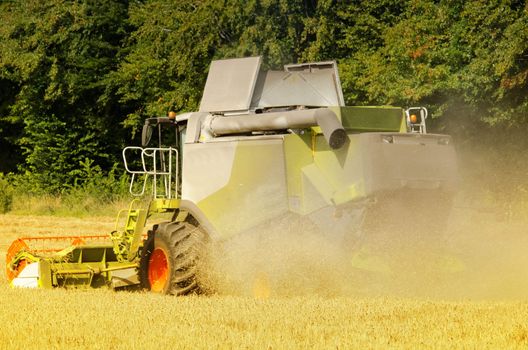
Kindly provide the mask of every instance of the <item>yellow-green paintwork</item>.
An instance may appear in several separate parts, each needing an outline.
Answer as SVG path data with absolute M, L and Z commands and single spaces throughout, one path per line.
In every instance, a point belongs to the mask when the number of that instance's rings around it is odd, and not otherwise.
M 237 141 L 236 152 L 229 180 L 225 186 L 198 203 L 200 209 L 223 238 L 234 232 L 238 232 L 251 227 L 270 217 L 276 216 L 287 211 L 287 196 L 282 139 L 261 141 Z
M 291 134 L 284 137 L 284 149 L 286 169 L 288 197 L 290 198 L 289 209 L 300 214 L 303 212 L 301 200 L 303 196 L 303 192 L 301 172 L 303 168 L 313 163 L 312 144 L 312 136 L 316 137 L 316 131 L 313 130 L 302 135 Z
M 430 165 L 425 157 L 431 154 L 435 160 L 444 158 L 450 163 L 455 157 L 450 155 L 451 150 L 438 144 L 438 139 L 432 138 L 412 144 L 403 142 L 404 135 L 397 135 L 403 140 L 396 145 L 383 145 L 381 132 L 406 133 L 407 129 L 403 109 L 391 107 L 330 107 L 340 120 L 348 135 L 348 139 L 344 146 L 338 149 L 331 149 L 320 128 L 314 127 L 285 134 L 231 137 L 220 140 L 212 139 L 188 143 L 183 148 L 182 199 L 153 199 L 148 209 L 134 208 L 134 202 L 130 204 L 124 229 L 112 233 L 113 245 L 93 247 L 71 247 L 63 252 L 68 254 L 68 259 L 59 254 L 53 258 L 42 258 L 29 256 L 27 260 L 39 261 L 39 285 L 44 288 L 60 285 L 83 287 L 109 285 L 112 281 L 112 272 L 138 266 L 137 253 L 141 243 L 143 229 L 148 215 L 176 210 L 186 200 L 199 210 L 199 214 L 222 240 L 286 214 L 308 215 L 323 211 L 325 216 L 337 206 L 363 198 L 376 190 L 385 189 L 374 186 L 387 183 L 381 176 L 389 169 L 398 175 L 390 180 L 409 179 L 416 182 L 411 167 L 399 158 L 414 155 L 420 156 L 425 167 L 424 174 L 428 171 L 438 173 L 436 163 Z M 187 216 L 190 206 L 179 212 L 177 220 Z M 353 223 L 356 214 L 350 216 L 345 223 Z M 434 174 L 426 174 L 425 179 L 434 179 Z M 365 261 L 356 259 L 355 265 L 362 265 Z M 423 146 L 430 141 L 425 156 Z M 443 167 L 448 169 L 452 166 L 446 163 Z M 383 160 L 373 163 L 372 158 Z M 373 186 L 375 176 L 378 180 Z
M 132 201 L 128 209 L 120 211 L 116 223 L 120 221 L 121 214 L 127 213 L 124 228 L 111 234 L 113 244 L 94 246 L 70 246 L 49 257 L 40 257 L 27 252 L 21 251 L 15 258 L 39 263 L 39 275 L 38 284 L 40 288 L 50 288 L 57 286 L 81 288 L 99 287 L 111 284 L 113 271 L 137 268 L 137 254 L 142 242 L 142 233 L 148 216 L 155 213 L 162 213 L 179 207 L 180 199 L 153 199 L 148 209 L 136 208 L 138 201 Z M 12 262 L 17 263 L 18 259 Z
M 402 121 L 404 126 L 405 123 L 403 108 L 387 106 L 349 106 L 345 107 L 329 107 L 329 109 L 333 111 L 341 121 L 343 126 L 347 130 L 352 130 L 356 132 L 393 132 L 406 131 L 406 128 L 402 130 Z
M 151 213 L 161 213 L 166 212 L 166 211 L 171 209 L 178 208 L 180 205 L 180 199 L 171 199 L 157 198 L 152 200 L 150 204 L 149 211 Z
M 329 147 L 319 127 L 311 127 L 311 132 L 300 135 L 291 134 L 284 137 L 284 146 L 286 161 L 288 192 L 290 199 L 290 210 L 304 215 L 326 205 L 339 205 L 366 195 L 362 165 L 362 157 L 359 140 L 356 136 L 359 131 L 380 131 L 403 132 L 407 130 L 402 108 L 386 107 L 333 107 L 331 108 L 342 122 L 349 135 L 349 141 L 340 149 L 334 150 Z
M 240 139 L 225 142 L 236 145 L 234 158 L 229 159 L 232 163 L 229 176 L 229 180 L 214 192 L 199 200 L 196 204 L 203 215 L 217 231 L 221 238 L 226 238 L 284 213 L 290 212 L 305 215 L 323 207 L 339 205 L 366 196 L 361 148 L 358 133 L 367 131 L 400 132 L 405 125 L 404 114 L 402 108 L 386 107 L 331 107 L 343 124 L 349 135 L 348 141 L 341 149 L 335 150 L 330 148 L 319 127 L 313 127 L 302 131 L 264 140 Z M 205 166 L 195 167 L 193 171 L 216 173 L 220 175 L 226 169 L 210 169 Z M 207 153 L 203 147 L 220 147 L 212 142 L 200 145 L 201 154 Z

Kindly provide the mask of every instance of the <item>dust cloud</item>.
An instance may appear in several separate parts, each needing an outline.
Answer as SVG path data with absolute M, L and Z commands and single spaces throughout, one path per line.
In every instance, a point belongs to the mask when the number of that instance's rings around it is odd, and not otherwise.
M 212 289 L 221 294 L 250 295 L 266 298 L 270 296 L 294 296 L 312 294 L 327 296 L 387 296 L 453 299 L 528 299 L 528 237 L 525 224 L 521 223 L 497 221 L 493 214 L 455 207 L 456 213 L 443 238 L 443 244 L 424 242 L 397 244 L 391 249 L 391 237 L 379 245 L 366 239 L 358 245 L 351 247 L 341 242 L 333 242 L 323 234 L 296 227 L 277 227 L 270 232 L 239 236 L 214 248 L 211 254 L 212 272 L 208 278 Z
M 297 227 L 286 228 L 282 227 L 266 233 L 240 235 L 216 248 L 212 254 L 212 258 L 215 282 L 214 289 L 220 293 L 250 295 L 258 297 L 277 296 L 287 296 L 308 294 L 341 295 L 351 293 L 355 287 L 349 283 L 353 281 L 347 277 L 347 269 L 344 263 L 346 258 L 341 249 L 321 235 L 303 230 Z
M 255 296 L 259 298 L 307 295 L 364 297 L 387 296 L 450 300 L 528 299 L 528 220 L 507 218 L 502 211 L 512 206 L 494 198 L 490 199 L 476 190 L 471 177 L 462 179 L 460 188 L 454 196 L 440 205 L 437 198 L 429 198 L 429 202 L 415 201 L 413 195 L 396 199 L 390 194 L 379 200 L 380 204 L 370 208 L 359 240 L 357 230 L 349 233 L 353 240 L 339 239 L 318 228 L 306 220 L 281 220 L 214 246 L 209 253 L 206 283 L 209 288 L 220 294 Z

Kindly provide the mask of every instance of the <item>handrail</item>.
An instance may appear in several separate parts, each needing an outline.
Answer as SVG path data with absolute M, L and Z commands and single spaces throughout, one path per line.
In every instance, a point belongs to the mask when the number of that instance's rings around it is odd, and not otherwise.
M 141 196 L 145 194 L 148 180 L 152 179 L 151 184 L 152 186 L 151 191 L 154 198 L 165 198 L 170 199 L 178 197 L 179 180 L 178 171 L 178 151 L 176 148 L 168 147 L 153 148 L 153 147 L 144 148 L 136 146 L 129 146 L 123 149 L 123 158 L 126 171 L 132 175 L 129 191 L 133 196 Z M 127 154 L 139 151 L 142 165 L 140 169 L 131 169 L 127 160 Z M 140 191 L 134 191 L 134 184 L 140 175 L 144 175 L 142 187 Z M 162 189 L 159 192 L 158 188 Z

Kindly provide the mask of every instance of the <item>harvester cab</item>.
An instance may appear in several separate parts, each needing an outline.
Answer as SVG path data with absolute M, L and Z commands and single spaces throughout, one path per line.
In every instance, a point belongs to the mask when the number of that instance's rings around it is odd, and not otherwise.
M 158 147 L 179 147 L 182 136 L 182 132 L 181 125 L 178 125 L 176 118 L 176 113 L 171 111 L 167 117 L 162 117 L 148 118 L 146 119 L 142 129 L 141 142 L 142 147 L 147 147 L 152 144 Z M 154 134 L 154 140 L 152 139 Z
M 138 199 L 119 214 L 117 222 L 126 222 L 108 236 L 54 238 L 60 247 L 39 249 L 33 248 L 34 238 L 23 238 L 14 242 L 7 254 L 7 275 L 13 285 L 39 287 L 96 287 L 106 285 L 114 288 L 137 285 L 153 291 L 181 295 L 201 289 L 200 271 L 203 267 L 203 255 L 212 241 L 224 242 L 249 232 L 270 230 L 270 223 L 302 220 L 335 242 L 352 242 L 351 247 L 369 235 L 375 239 L 380 232 L 391 232 L 399 238 L 409 236 L 408 232 L 420 232 L 432 236 L 436 234 L 427 228 L 431 213 L 435 220 L 445 217 L 458 180 L 454 149 L 450 136 L 426 134 L 427 110 L 421 107 L 404 110 L 398 107 L 350 107 L 345 105 L 336 63 L 332 61 L 284 66 L 282 70 L 262 71 L 260 57 L 212 61 L 198 112 L 146 119 L 142 134 L 142 146 L 128 146 L 123 151 L 124 165 L 131 178 L 130 191 L 135 197 L 148 198 L 148 207 L 142 208 Z M 158 213 L 170 213 L 171 219 L 152 225 L 145 234 L 147 219 Z M 434 202 L 434 206 L 423 205 L 422 197 Z M 45 245 L 55 241 L 46 238 Z

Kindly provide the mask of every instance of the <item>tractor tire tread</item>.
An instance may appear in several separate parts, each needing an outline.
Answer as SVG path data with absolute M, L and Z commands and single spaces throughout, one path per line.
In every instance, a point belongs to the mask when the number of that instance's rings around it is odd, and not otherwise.
M 200 286 L 197 276 L 198 267 L 203 253 L 206 248 L 206 234 L 200 227 L 187 222 L 163 222 L 158 225 L 156 231 L 150 234 L 145 242 L 145 246 L 144 250 L 146 254 L 154 250 L 155 240 L 160 240 L 169 248 L 170 272 L 169 284 L 165 289 L 165 294 L 182 295 L 200 292 Z M 142 272 L 140 267 L 140 275 L 147 283 L 142 283 L 142 287 L 149 287 L 148 282 L 148 272 Z M 142 262 L 148 258 L 142 256 Z M 150 246 L 146 246 L 147 242 Z

